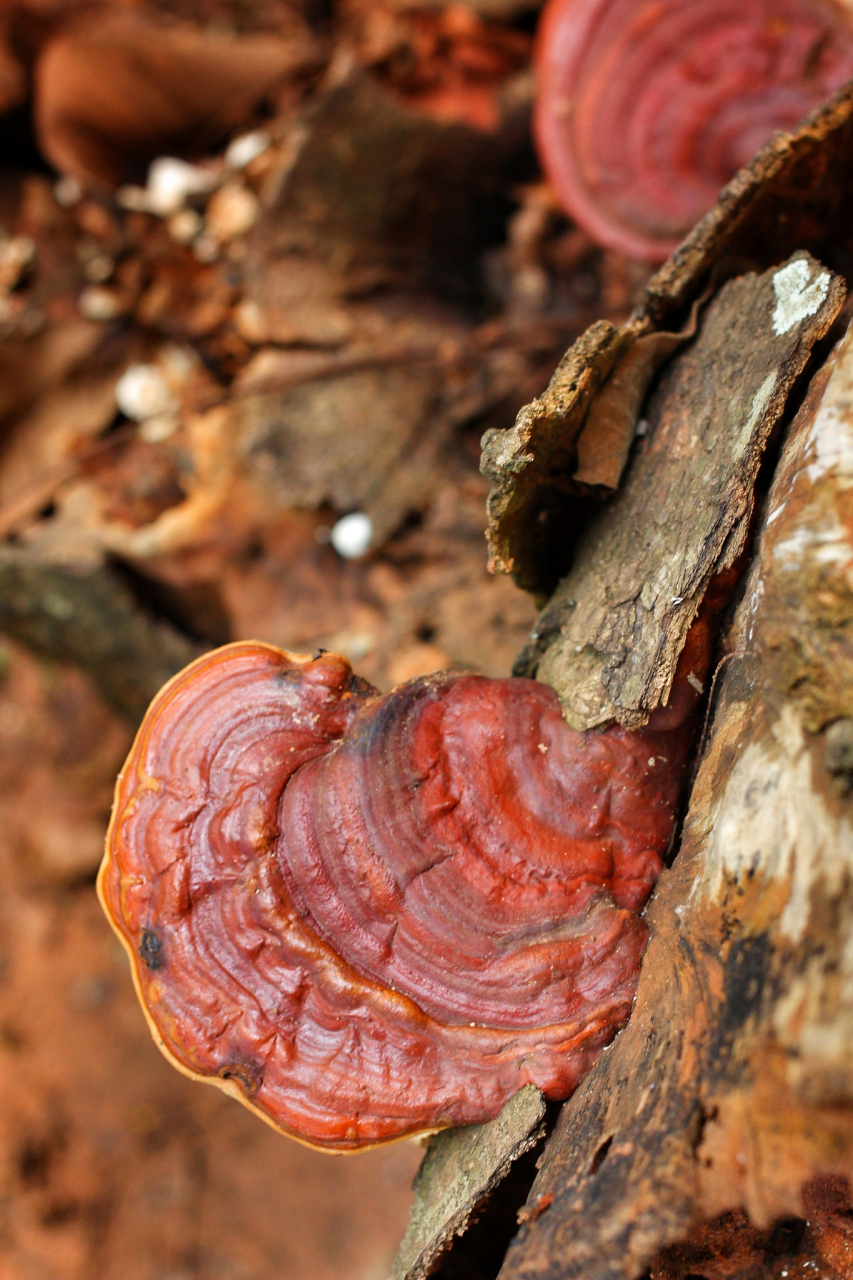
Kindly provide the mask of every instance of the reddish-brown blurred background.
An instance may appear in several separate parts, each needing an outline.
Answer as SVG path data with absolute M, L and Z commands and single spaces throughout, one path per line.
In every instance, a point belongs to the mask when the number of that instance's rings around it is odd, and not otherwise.
M 539 175 L 529 136 L 531 38 L 537 13 L 527 0 L 413 7 L 390 0 L 149 0 L 121 5 L 4 0 L 0 8 L 0 228 L 0 875 L 0 1279 L 40 1280 L 382 1280 L 403 1230 L 420 1149 L 410 1142 L 343 1160 L 315 1153 L 277 1135 L 232 1101 L 175 1073 L 157 1053 L 137 1007 L 125 959 L 98 909 L 93 885 L 114 781 L 142 707 L 161 679 L 206 645 L 253 636 L 296 649 L 337 648 L 381 688 L 449 664 L 506 675 L 534 617 L 534 605 L 507 580 L 488 577 L 484 539 L 486 482 L 477 472 L 480 433 L 512 422 L 516 410 L 542 388 L 569 340 L 596 316 L 624 317 L 647 268 L 594 245 L 563 216 Z M 346 548 L 334 530 L 350 512 L 369 517 L 370 545 Z M 147 166 L 164 154 L 193 162 L 154 180 Z

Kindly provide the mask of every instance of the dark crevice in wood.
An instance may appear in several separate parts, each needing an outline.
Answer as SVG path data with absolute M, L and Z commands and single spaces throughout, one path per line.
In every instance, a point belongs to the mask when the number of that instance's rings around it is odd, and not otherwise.
M 598 1172 L 607 1156 L 613 1141 L 613 1135 L 610 1135 L 600 1144 L 593 1157 L 588 1173 L 589 1178 L 595 1176 Z
M 544 1136 L 538 1144 L 516 1161 L 506 1178 L 497 1187 L 483 1205 L 471 1225 L 439 1264 L 433 1275 L 436 1280 L 496 1280 L 504 1261 L 507 1250 L 518 1229 L 518 1214 L 528 1197 L 537 1173 L 537 1163 L 546 1141 Z M 556 1119 L 556 1108 L 552 1108 L 552 1121 Z

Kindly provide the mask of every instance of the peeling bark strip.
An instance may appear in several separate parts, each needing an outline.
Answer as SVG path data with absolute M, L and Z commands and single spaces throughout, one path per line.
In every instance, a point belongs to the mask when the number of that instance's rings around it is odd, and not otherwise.
M 586 481 L 577 445 L 592 399 L 636 342 L 658 330 L 680 328 L 688 306 L 704 288 L 712 267 L 737 260 L 762 269 L 780 262 L 807 244 L 830 265 L 845 270 L 844 262 L 826 255 L 849 242 L 849 194 L 853 184 L 853 85 L 848 85 L 830 104 L 811 115 L 794 134 L 777 134 L 724 189 L 718 201 L 646 287 L 642 301 L 628 324 L 620 330 L 603 321 L 592 326 L 569 350 L 544 394 L 522 409 L 514 427 L 506 431 L 491 430 L 484 436 L 482 469 L 493 485 L 489 500 L 489 538 L 492 569 L 511 574 L 519 585 L 544 599 L 570 564 L 575 510 L 581 488 L 573 474 L 580 462 L 580 479 Z M 635 370 L 619 366 L 629 385 L 627 407 L 636 401 Z M 592 451 L 593 441 L 587 436 L 584 451 Z
M 415 1202 L 407 1231 L 396 1256 L 390 1280 L 424 1280 L 431 1272 L 435 1261 L 457 1233 L 464 1231 L 471 1216 L 505 1175 L 514 1161 L 533 1147 L 542 1135 L 546 1104 L 534 1086 L 525 1086 L 505 1107 L 497 1118 L 485 1124 L 443 1131 L 432 1140 L 414 1184 Z
M 576 445 L 592 400 L 630 344 L 632 335 L 618 329 L 605 319 L 595 323 L 568 349 L 544 393 L 520 411 L 514 427 L 508 431 L 492 428 L 482 438 L 481 472 L 493 483 L 488 501 L 490 570 L 511 573 L 519 585 L 535 594 L 543 591 L 542 562 L 549 558 L 549 545 L 566 512 L 567 500 L 577 489 L 569 480 L 576 461 Z
M 694 1223 L 742 1205 L 759 1228 L 783 1215 L 806 1215 L 803 1192 L 815 1176 L 853 1177 L 853 836 L 849 782 L 853 754 L 843 749 L 853 710 L 853 336 L 848 336 L 828 367 L 819 372 L 791 430 L 768 504 L 760 548 L 735 619 L 712 733 L 692 796 L 681 852 L 661 881 L 647 916 L 652 930 L 632 1021 L 565 1107 L 528 1201 L 531 1209 L 553 1197 L 548 1209 L 522 1229 L 501 1272 L 501 1280 L 634 1280 L 646 1271 L 659 1249 L 683 1237 Z
M 688 323 L 680 333 L 659 331 L 639 337 L 616 366 L 599 394 L 592 400 L 587 417 L 577 443 L 577 469 L 572 477 L 577 484 L 593 487 L 601 486 L 613 490 L 617 489 L 628 460 L 642 406 L 654 376 L 683 344 L 695 336 L 701 299 L 696 301 Z
M 840 310 L 846 291 L 843 282 L 805 254 L 760 276 L 749 274 L 727 282 L 707 308 L 697 338 L 666 370 L 647 410 L 648 432 L 641 441 L 625 487 L 588 527 L 578 546 L 574 564 L 538 620 L 531 644 L 516 666 L 516 674 L 535 675 L 558 691 L 568 723 L 583 730 L 615 718 L 631 726 L 641 725 L 656 706 L 665 703 L 685 636 L 712 576 L 730 567 L 743 549 L 753 510 L 753 489 L 765 443 L 783 411 L 789 391 L 806 364 L 814 342 L 825 335 Z

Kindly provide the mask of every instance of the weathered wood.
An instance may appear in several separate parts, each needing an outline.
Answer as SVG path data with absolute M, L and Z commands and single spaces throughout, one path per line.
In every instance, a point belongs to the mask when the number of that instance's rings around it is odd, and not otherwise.
M 532 1207 L 551 1196 L 550 1207 L 522 1229 L 501 1272 L 502 1280 L 636 1280 L 663 1246 L 681 1238 L 694 1223 L 741 1205 L 758 1227 L 789 1214 L 807 1215 L 802 1191 L 819 1174 L 853 1178 L 853 829 L 846 779 L 849 760 L 836 726 L 849 723 L 853 696 L 853 339 L 849 335 L 828 368 L 819 372 L 790 432 L 767 506 L 759 552 L 746 581 L 719 684 L 717 712 L 690 803 L 681 851 L 659 885 L 648 912 L 651 931 L 634 1017 L 565 1107 L 528 1201 Z
M 572 475 L 577 466 L 577 444 L 592 397 L 634 342 L 657 330 L 678 327 L 692 301 L 703 291 L 712 272 L 739 261 L 761 269 L 782 262 L 799 248 L 808 248 L 830 267 L 845 272 L 851 243 L 848 195 L 853 188 L 853 87 L 848 86 L 791 134 L 777 134 L 722 192 L 716 205 L 697 225 L 669 261 L 648 281 L 641 304 L 623 329 L 593 327 L 573 344 L 547 393 L 522 410 L 514 427 L 506 431 L 491 431 L 484 438 L 483 469 L 493 486 L 489 501 L 489 541 L 493 568 L 512 574 L 518 584 L 541 598 L 546 598 L 571 562 L 571 545 L 582 522 L 577 511 L 580 487 Z
M 804 245 L 846 275 L 850 248 L 849 195 L 853 187 L 853 85 L 791 135 L 779 135 L 730 183 L 713 209 L 649 283 L 640 306 L 625 331 L 594 327 L 569 351 L 548 392 L 521 413 L 515 429 L 485 437 L 484 470 L 494 484 L 489 506 L 492 564 L 535 593 L 545 595 L 571 563 L 574 540 L 589 514 L 589 503 L 581 507 L 572 473 L 588 407 L 633 343 L 658 329 L 676 327 L 711 275 L 732 275 L 732 262 L 752 268 L 777 264 Z M 654 949 L 648 957 L 658 975 L 653 997 L 657 1004 L 657 1021 L 631 1024 L 566 1108 L 552 1148 L 561 1143 L 565 1195 L 549 1207 L 543 1172 L 526 1206 L 531 1218 L 508 1264 L 521 1274 L 586 1275 L 578 1259 L 586 1255 L 595 1276 L 599 1251 L 619 1271 L 618 1253 L 631 1235 L 631 1249 L 622 1260 L 629 1271 L 640 1255 L 648 1261 L 662 1240 L 675 1239 L 700 1210 L 687 1207 L 681 1172 L 689 1184 L 696 1169 L 689 1135 L 697 1136 L 703 1124 L 703 1110 L 672 1094 L 665 1103 L 655 1103 L 657 1054 L 670 1053 L 670 1068 L 688 1078 L 697 1065 L 688 1036 L 669 1017 L 696 975 L 685 971 L 704 939 L 691 943 L 672 936 L 668 955 Z M 659 1142 L 643 1166 L 673 1164 L 668 1174 L 655 1172 L 660 1199 L 635 1200 L 623 1208 L 623 1160 L 642 1161 L 642 1140 L 630 1151 L 616 1139 L 605 1092 L 592 1092 L 595 1080 L 610 1074 L 613 1055 L 628 1035 L 638 1047 L 618 1086 L 627 1088 L 645 1049 L 644 1086 L 649 1088 L 638 1131 L 642 1139 L 652 1106 L 674 1118 L 667 1132 L 681 1136 Z M 816 594 L 797 602 L 789 593 L 788 606 L 798 612 L 798 627 L 783 619 L 779 645 L 790 672 L 790 686 L 813 703 L 819 699 L 821 679 L 802 679 L 804 670 L 818 672 L 825 683 L 833 669 L 850 685 L 846 663 L 822 663 L 823 645 L 838 646 L 828 625 L 814 629 Z M 846 711 L 823 732 L 825 775 L 834 797 L 853 792 L 853 717 Z M 752 979 L 764 980 L 747 937 L 729 959 L 731 1007 L 762 998 Z M 725 699 L 735 702 L 738 686 L 748 700 L 756 660 L 727 659 Z M 586 1215 L 570 1271 L 552 1249 L 562 1219 L 566 1241 Z M 566 1132 L 579 1133 L 573 1156 L 579 1168 L 572 1171 Z M 668 894 L 677 870 L 664 876 L 657 896 Z M 539 631 L 539 656 L 553 639 Z M 720 955 L 719 935 L 711 943 L 712 954 Z M 747 1025 L 753 1014 L 747 1006 L 741 1016 Z M 837 682 L 832 696 L 840 707 Z M 594 1172 L 588 1188 L 583 1175 Z M 664 1034 L 666 1050 L 656 1043 Z
M 557 689 L 567 720 L 581 730 L 616 718 L 629 725 L 641 725 L 656 706 L 665 703 L 682 644 L 712 577 L 730 566 L 742 552 L 753 511 L 753 489 L 766 442 L 815 343 L 826 334 L 844 301 L 845 285 L 805 254 L 759 276 L 748 274 L 727 282 L 707 308 L 697 339 L 671 361 L 647 409 L 647 427 L 624 488 L 587 528 L 578 546 L 574 564 L 537 621 L 530 646 L 517 664 L 516 673 L 537 677 Z
M 545 1106 L 542 1096 L 534 1086 L 525 1086 L 505 1107 L 496 1119 L 485 1124 L 444 1131 L 432 1138 L 414 1185 L 415 1203 L 407 1230 L 395 1260 L 390 1280 L 424 1280 L 431 1272 L 435 1263 L 454 1236 L 464 1231 L 472 1217 L 519 1156 L 531 1149 L 542 1136 Z
M 630 344 L 633 334 L 621 331 L 607 321 L 597 321 L 573 344 L 556 370 L 545 392 L 521 410 L 512 430 L 490 429 L 482 439 L 481 470 L 493 484 L 488 500 L 490 559 L 491 570 L 511 573 L 519 586 L 536 594 L 546 594 L 569 563 L 554 546 L 555 532 L 570 521 L 568 506 L 576 505 L 576 489 L 570 479 L 576 460 L 576 444 L 592 400 Z
M 121 575 L 98 558 L 67 563 L 44 559 L 21 548 L 0 548 L 0 629 L 46 656 L 84 666 L 111 705 L 134 723 L 138 723 L 152 697 L 163 683 L 200 652 L 199 647 L 170 624 L 151 618 L 141 607 Z
M 666 693 L 686 633 L 711 576 L 740 555 L 753 507 L 753 488 L 765 442 L 815 341 L 827 332 L 844 298 L 844 283 L 803 254 L 783 269 L 731 280 L 708 306 L 699 336 L 669 367 L 655 396 L 647 435 L 632 465 L 624 491 L 598 515 L 581 543 L 575 567 L 538 622 L 544 653 L 531 645 L 525 674 L 537 674 L 557 687 L 575 722 L 587 726 L 635 710 L 639 721 Z M 477 1200 L 467 1195 L 468 1162 L 476 1159 L 482 1185 L 495 1186 L 508 1167 L 503 1146 L 464 1130 L 453 1137 L 454 1164 L 446 1164 L 440 1197 L 429 1179 L 420 1183 L 411 1232 L 425 1232 L 430 1242 L 426 1256 L 434 1261 L 463 1227 Z M 645 681 L 633 706 L 624 698 L 617 708 L 605 680 L 639 671 Z M 400 1257 L 394 1280 L 416 1280 L 422 1274 L 418 1252 L 410 1246 Z M 454 1214 L 460 1200 L 469 1206 L 461 1216 Z M 620 673 L 615 654 L 627 670 Z M 791 280 L 803 287 L 786 288 Z

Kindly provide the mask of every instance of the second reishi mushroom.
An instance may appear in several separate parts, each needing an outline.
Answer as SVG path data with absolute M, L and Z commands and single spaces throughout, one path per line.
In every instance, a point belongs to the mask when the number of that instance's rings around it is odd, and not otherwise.
M 548 0 L 537 36 L 535 138 L 545 172 L 567 211 L 597 242 L 651 262 L 663 261 L 700 216 L 714 204 L 720 188 L 750 159 L 776 130 L 791 128 L 853 76 L 853 11 L 843 0 Z

